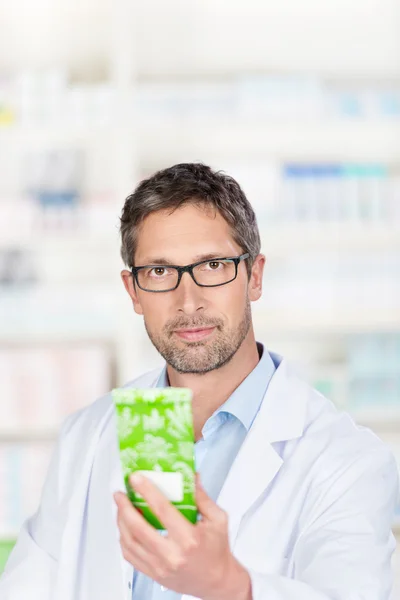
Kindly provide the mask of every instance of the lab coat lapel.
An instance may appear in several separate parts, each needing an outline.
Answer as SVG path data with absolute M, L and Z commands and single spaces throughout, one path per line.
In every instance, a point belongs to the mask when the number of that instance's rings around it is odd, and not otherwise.
M 92 568 L 86 569 L 82 568 L 82 563 L 86 559 L 84 538 L 82 538 L 82 529 L 86 516 L 86 506 L 91 480 L 91 474 L 100 438 L 107 427 L 115 427 L 114 405 L 110 393 L 99 400 L 96 409 L 96 413 L 92 412 L 90 424 L 86 420 L 81 428 L 75 432 L 76 438 L 68 443 L 82 445 L 82 440 L 88 440 L 88 447 L 81 450 L 85 460 L 81 465 L 77 465 L 77 484 L 68 508 L 69 516 L 62 540 L 56 594 L 57 600 L 84 600 L 82 594 L 91 589 L 92 577 L 98 575 L 98 570 Z M 104 482 L 104 491 L 109 494 L 112 518 L 115 525 L 115 537 L 109 538 L 110 545 L 103 548 L 98 548 L 98 553 L 103 552 L 107 555 L 115 550 L 119 555 L 117 562 L 120 568 L 115 569 L 107 568 L 108 584 L 113 583 L 113 597 L 117 600 L 130 600 L 131 592 L 128 587 L 133 571 L 132 565 L 124 559 L 119 543 L 117 524 L 117 508 L 112 494 L 119 490 L 125 491 L 118 453 L 117 445 L 112 445 L 110 451 L 112 455 L 109 462 L 110 467 L 106 470 Z M 157 370 L 146 374 L 123 387 L 145 387 L 155 385 L 161 371 Z M 93 557 L 89 557 L 89 565 L 93 565 Z M 102 528 L 102 522 L 97 525 Z
M 272 443 L 284 441 L 298 437 L 302 434 L 304 425 L 306 400 L 303 394 L 299 394 L 299 382 L 288 366 L 287 360 L 283 359 L 276 370 L 268 387 L 259 411 L 247 436 L 230 470 L 217 500 L 218 504 L 228 513 L 230 542 L 233 549 L 241 520 L 251 506 L 267 488 L 274 478 L 283 464 L 283 460 L 274 447 Z
M 306 389 L 288 365 L 284 358 L 274 373 L 259 411 L 247 436 L 228 474 L 216 503 L 228 513 L 230 547 L 235 555 L 235 544 L 240 524 L 245 514 L 254 503 L 267 488 L 277 474 L 283 463 L 283 459 L 273 447 L 273 442 L 284 441 L 297 438 L 302 435 L 305 420 L 306 402 Z M 182 600 L 196 600 L 195 596 L 183 595 Z
M 111 598 L 118 600 L 124 600 L 129 590 L 128 586 L 133 574 L 133 567 L 123 556 L 120 544 L 120 535 L 117 523 L 117 507 L 114 501 L 113 494 L 116 490 L 125 492 L 121 466 L 119 461 L 115 411 L 111 410 L 109 421 L 99 441 L 93 464 L 85 520 L 82 526 L 84 541 L 84 550 L 82 554 L 81 571 L 83 579 L 80 588 L 81 596 L 75 600 L 85 600 L 90 597 L 99 600 L 107 600 Z
M 111 503 L 112 519 L 113 523 L 117 524 L 118 512 L 118 508 L 114 500 L 113 495 L 117 490 L 126 493 L 125 483 L 123 476 L 122 469 L 118 452 L 118 445 L 116 444 L 112 450 L 114 469 L 111 477 L 109 481 L 109 499 Z M 124 558 L 120 544 L 120 536 L 118 526 L 116 525 L 115 530 L 117 542 L 117 546 L 116 550 L 119 556 L 120 562 L 122 579 L 124 587 L 124 594 L 127 595 L 129 589 L 129 582 L 132 580 L 134 569 L 131 563 Z M 116 431 L 115 415 L 113 415 L 113 426 Z
M 89 489 L 92 466 L 99 438 L 109 418 L 112 407 L 107 395 L 99 407 L 99 414 L 102 415 L 97 423 L 91 423 L 93 430 L 88 427 L 86 431 L 77 431 L 75 443 L 81 444 L 83 439 L 90 440 L 88 447 L 84 453 L 85 458 L 83 465 L 77 465 L 77 484 L 68 508 L 69 515 L 61 543 L 60 562 L 58 571 L 57 590 L 55 597 L 59 600 L 76 600 L 78 590 L 82 583 L 80 578 L 81 566 L 82 524 L 85 519 L 85 507 Z M 73 439 L 68 443 L 74 443 Z
M 262 493 L 278 472 L 283 462 L 280 456 L 275 452 L 261 426 L 262 418 L 253 425 L 258 428 L 249 433 L 230 470 L 217 500 L 217 504 L 227 512 L 228 516 L 230 546 L 233 548 L 240 523 L 246 511 Z

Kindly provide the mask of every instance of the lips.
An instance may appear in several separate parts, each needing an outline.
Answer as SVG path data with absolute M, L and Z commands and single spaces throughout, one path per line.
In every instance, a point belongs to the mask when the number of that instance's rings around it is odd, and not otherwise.
M 196 341 L 205 338 L 211 334 L 216 327 L 209 327 L 207 328 L 186 329 L 176 330 L 175 333 L 181 338 L 190 341 Z

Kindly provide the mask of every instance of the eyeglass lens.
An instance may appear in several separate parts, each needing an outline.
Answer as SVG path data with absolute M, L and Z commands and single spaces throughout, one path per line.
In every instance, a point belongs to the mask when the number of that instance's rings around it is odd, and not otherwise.
M 196 282 L 201 285 L 206 286 L 211 286 L 220 285 L 228 282 L 235 278 L 236 270 L 236 266 L 234 260 L 224 260 L 222 261 L 208 261 L 201 263 L 193 268 L 193 275 Z M 141 288 L 152 291 L 162 291 L 174 288 L 177 284 L 179 276 L 178 270 L 174 267 L 158 265 L 160 266 L 147 267 L 138 271 L 138 280 Z

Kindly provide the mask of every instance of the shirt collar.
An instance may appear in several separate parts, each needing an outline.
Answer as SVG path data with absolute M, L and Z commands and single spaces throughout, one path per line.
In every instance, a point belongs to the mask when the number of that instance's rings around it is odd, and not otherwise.
M 248 432 L 258 411 L 270 381 L 275 371 L 275 365 L 268 351 L 261 343 L 257 342 L 260 359 L 256 366 L 230 396 L 211 416 L 205 424 L 204 429 L 209 428 L 211 420 L 220 419 L 230 415 L 236 418 L 243 424 Z M 155 387 L 169 387 L 166 364 L 160 374 Z

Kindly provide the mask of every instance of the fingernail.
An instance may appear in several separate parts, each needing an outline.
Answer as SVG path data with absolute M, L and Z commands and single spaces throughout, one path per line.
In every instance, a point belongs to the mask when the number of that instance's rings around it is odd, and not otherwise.
M 141 484 L 143 480 L 142 476 L 138 474 L 132 474 L 130 477 L 130 482 L 133 486 Z

